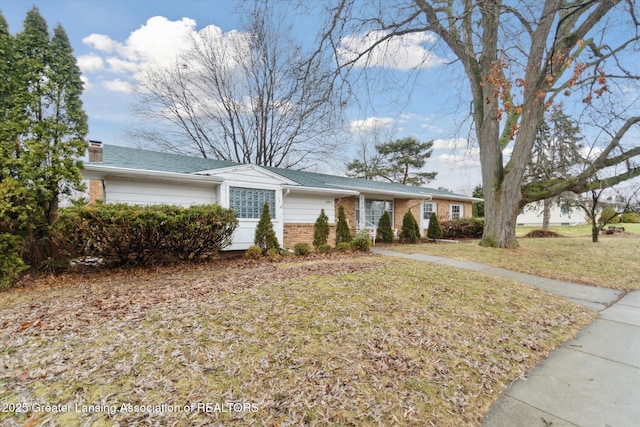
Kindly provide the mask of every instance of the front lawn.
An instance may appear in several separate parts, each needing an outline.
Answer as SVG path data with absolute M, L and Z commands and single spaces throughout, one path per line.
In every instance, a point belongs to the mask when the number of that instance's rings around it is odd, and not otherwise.
M 36 285 L 7 292 L 0 301 L 0 402 L 7 410 L 0 411 L 1 425 L 209 425 L 217 422 L 221 425 L 477 425 L 503 388 L 526 373 L 552 349 L 570 337 L 596 316 L 593 312 L 537 290 L 491 276 L 419 262 L 372 256 L 345 258 L 335 257 L 256 264 L 240 260 L 190 266 L 41 278 Z M 27 413 L 16 413 L 15 408 L 27 409 Z
M 520 247 L 516 249 L 500 249 L 479 247 L 477 240 L 461 241 L 457 243 L 426 243 L 415 245 L 393 245 L 390 249 L 408 253 L 421 253 L 482 263 L 549 278 L 618 289 L 635 290 L 640 288 L 640 236 L 624 237 L 602 235 L 597 243 L 592 243 L 590 237 L 536 238 L 519 238 Z

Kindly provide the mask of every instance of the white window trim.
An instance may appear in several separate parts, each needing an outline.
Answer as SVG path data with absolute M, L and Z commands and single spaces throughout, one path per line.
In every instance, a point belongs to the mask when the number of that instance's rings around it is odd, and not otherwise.
M 425 218 L 425 215 L 426 211 L 424 208 L 424 207 L 426 204 L 430 204 L 432 207 L 432 212 L 436 213 L 436 217 L 438 215 L 437 206 L 437 202 L 431 201 L 426 201 L 428 202 L 423 202 L 422 207 L 422 219 L 428 222 L 430 218 Z
M 459 218 L 464 218 L 464 205 L 462 204 L 450 204 L 449 209 L 449 216 L 450 220 L 453 220 L 453 208 L 455 207 L 459 207 L 460 215 L 459 213 Z

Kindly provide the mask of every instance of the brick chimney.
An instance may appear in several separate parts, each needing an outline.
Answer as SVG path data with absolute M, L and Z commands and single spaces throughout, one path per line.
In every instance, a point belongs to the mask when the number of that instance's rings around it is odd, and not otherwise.
M 89 180 L 89 204 L 93 205 L 99 200 L 104 200 L 104 182 L 100 179 Z M 103 147 L 101 141 L 89 140 L 88 155 L 88 159 L 90 163 L 103 163 Z
M 103 149 L 101 141 L 89 140 L 88 154 L 89 162 L 92 163 L 99 163 L 103 162 Z

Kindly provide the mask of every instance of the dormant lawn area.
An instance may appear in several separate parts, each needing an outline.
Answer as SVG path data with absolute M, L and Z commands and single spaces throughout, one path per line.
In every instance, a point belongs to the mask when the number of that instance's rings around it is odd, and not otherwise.
M 640 224 L 623 224 L 626 230 L 631 230 L 623 236 L 601 235 L 598 243 L 592 243 L 591 238 L 586 236 L 590 231 L 590 226 L 570 227 L 555 227 L 550 230 L 569 237 L 553 238 L 519 238 L 520 247 L 516 249 L 504 250 L 480 247 L 477 240 L 468 240 L 455 243 L 427 243 L 416 245 L 393 245 L 388 248 L 401 252 L 410 253 L 419 253 L 478 262 L 549 278 L 624 290 L 640 290 Z M 532 229 L 521 229 L 518 236 L 525 234 Z
M 503 388 L 526 373 L 549 352 L 594 318 L 593 312 L 528 287 L 485 275 L 417 262 L 367 255 L 332 256 L 313 258 L 288 258 L 278 263 L 229 260 L 196 265 L 64 275 L 25 280 L 25 286 L 0 296 L 0 425 L 212 425 L 379 425 L 446 426 L 477 425 Z

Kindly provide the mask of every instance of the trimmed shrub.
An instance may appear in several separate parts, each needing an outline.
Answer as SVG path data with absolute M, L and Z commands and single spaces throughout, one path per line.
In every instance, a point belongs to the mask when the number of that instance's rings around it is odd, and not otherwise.
M 269 248 L 266 253 L 267 257 L 274 259 L 279 259 L 283 257 L 280 249 L 278 248 Z
M 636 212 L 631 211 L 627 211 L 620 216 L 620 222 L 623 223 L 640 223 L 640 215 Z
M 21 237 L 6 233 L 0 233 L 0 255 L 0 290 L 5 290 L 10 288 L 21 272 L 28 268 L 20 255 L 21 251 Z
M 341 242 L 336 245 L 336 250 L 339 252 L 348 252 L 352 250 L 352 247 L 350 242 Z
M 341 203 L 338 210 L 338 218 L 336 232 L 336 246 L 340 243 L 347 243 L 351 242 L 352 238 L 350 229 L 347 223 L 345 211 L 343 206 Z
M 256 228 L 254 240 L 254 243 L 263 249 L 263 253 L 267 253 L 271 249 L 280 249 L 280 246 L 272 224 L 270 212 L 269 203 L 265 202 L 263 206 L 261 216 Z
M 419 227 L 415 218 L 409 209 L 405 214 L 403 218 L 402 228 L 400 236 L 403 241 L 410 243 L 417 243 L 420 238 L 420 232 Z
M 484 219 L 468 218 L 462 218 L 457 220 L 443 221 L 441 224 L 442 234 L 444 238 L 453 239 L 461 238 L 474 239 L 482 238 L 484 225 Z
M 302 256 L 307 255 L 311 252 L 311 248 L 309 244 L 307 243 L 298 243 L 294 245 L 294 253 L 297 255 Z
M 229 245 L 238 223 L 235 213 L 230 209 L 225 209 L 217 205 L 194 206 L 189 208 L 165 205 L 144 206 L 121 204 L 98 204 L 94 206 L 77 206 L 61 209 L 59 217 L 50 228 L 51 235 L 61 257 L 67 260 L 84 257 L 101 257 L 105 263 L 126 264 L 146 264 L 164 257 L 171 257 L 183 260 L 206 257 Z
M 385 243 L 393 243 L 394 234 L 392 226 L 391 218 L 389 212 L 385 210 L 379 220 L 377 230 L 377 239 Z
M 319 246 L 327 244 L 328 239 L 330 230 L 329 228 L 328 217 L 325 213 L 324 209 L 321 209 L 321 212 L 314 225 L 314 238 L 312 243 L 315 248 L 318 248 Z
M 370 251 L 372 243 L 370 235 L 367 230 L 360 230 L 356 235 L 352 241 L 351 245 L 354 249 L 359 251 L 366 252 Z
M 256 245 L 251 245 L 246 251 L 244 255 L 245 258 L 257 260 L 263 256 L 263 253 L 262 248 Z
M 429 224 L 427 232 L 427 237 L 434 240 L 442 238 L 443 234 L 439 221 L 435 212 L 432 212 L 429 220 Z
M 327 244 L 325 244 L 318 246 L 316 249 L 318 253 L 325 254 L 331 252 L 332 248 L 331 245 Z

